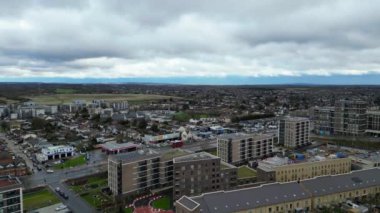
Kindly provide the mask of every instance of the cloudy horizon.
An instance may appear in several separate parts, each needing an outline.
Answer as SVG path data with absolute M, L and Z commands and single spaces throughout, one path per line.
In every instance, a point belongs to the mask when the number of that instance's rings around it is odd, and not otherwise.
M 146 78 L 148 83 L 150 78 L 223 78 L 234 76 L 260 79 L 288 77 L 304 78 L 313 81 L 312 76 L 372 76 L 380 80 L 380 26 L 378 22 L 380 5 L 375 2 L 342 0 L 334 1 L 286 1 L 286 5 L 279 1 L 206 1 L 165 0 L 153 1 L 142 0 L 138 1 L 74 1 L 60 1 L 25 0 L 21 1 L 0 1 L 0 76 L 1 82 L 16 79 L 58 79 L 63 78 L 82 79 L 91 78 L 105 79 Z

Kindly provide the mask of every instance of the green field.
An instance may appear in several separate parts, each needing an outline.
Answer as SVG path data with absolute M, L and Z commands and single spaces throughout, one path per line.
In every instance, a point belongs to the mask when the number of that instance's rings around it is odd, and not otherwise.
M 11 104 L 18 103 L 18 101 L 16 100 L 9 99 L 5 97 L 0 97 L 0 104 Z
M 25 193 L 23 196 L 24 210 L 28 211 L 52 205 L 60 202 L 60 201 L 50 190 L 46 188 L 41 188 L 43 189 L 33 192 L 29 193 Z
M 242 166 L 238 168 L 238 173 L 237 171 L 238 178 L 247 178 L 256 177 L 256 171 L 246 166 Z
M 53 94 L 51 95 L 45 95 L 25 97 L 39 104 L 44 105 L 49 105 L 66 104 L 71 103 L 75 100 L 83 100 L 89 103 L 95 99 L 99 99 L 107 101 L 128 101 L 132 103 L 136 103 L 148 101 L 160 100 L 172 98 L 176 98 L 178 97 L 165 96 L 161 95 L 141 94 Z
M 78 166 L 83 165 L 87 162 L 86 161 L 85 155 L 80 155 L 82 156 L 78 156 L 65 161 L 65 162 L 60 164 L 54 165 L 54 168 L 57 169 L 62 169 L 74 167 Z
M 168 196 L 164 196 L 164 197 L 158 199 L 152 202 L 152 206 L 157 209 L 168 210 L 172 209 L 171 208 L 171 203 L 170 205 L 171 201 L 170 198 Z
M 74 89 L 67 89 L 59 88 L 55 90 L 55 93 L 60 94 L 72 94 L 76 93 L 76 90 Z

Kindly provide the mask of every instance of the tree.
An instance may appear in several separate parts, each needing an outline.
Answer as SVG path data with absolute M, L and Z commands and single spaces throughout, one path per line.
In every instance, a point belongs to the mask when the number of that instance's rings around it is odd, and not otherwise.
M 10 126 L 8 122 L 4 121 L 2 121 L 0 125 L 1 129 L 4 131 L 8 131 L 10 128 Z
M 81 117 L 85 119 L 88 119 L 90 116 L 87 108 L 83 108 L 81 111 Z
M 153 124 L 150 129 L 154 132 L 159 132 L 159 129 L 157 124 Z
M 147 125 L 147 123 L 145 119 L 143 118 L 139 119 L 138 119 L 137 123 L 137 127 L 140 129 L 146 129 Z
M 189 105 L 187 104 L 183 104 L 182 109 L 184 110 L 188 110 L 189 109 Z
M 47 124 L 47 121 L 41 118 L 37 117 L 36 117 L 32 119 L 32 123 L 31 125 L 32 129 L 37 130 L 44 129 Z

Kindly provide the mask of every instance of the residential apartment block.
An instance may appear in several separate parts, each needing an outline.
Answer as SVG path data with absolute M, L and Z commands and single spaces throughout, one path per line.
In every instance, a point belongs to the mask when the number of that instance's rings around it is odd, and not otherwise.
M 331 175 L 347 173 L 351 171 L 351 158 L 329 158 L 318 156 L 313 156 L 313 157 L 299 161 L 286 158 L 275 157 L 266 159 L 260 162 L 257 168 L 257 177 L 258 181 L 273 182 L 286 182 L 302 180 L 325 175 Z
M 379 136 L 380 136 L 380 110 L 369 110 L 366 112 L 367 120 L 367 126 L 365 132 L 370 135 Z
M 23 196 L 21 183 L 18 178 L 10 176 L 0 176 L 0 212 L 9 213 L 22 213 L 23 211 Z
M 108 184 L 114 195 L 123 195 L 138 192 L 145 192 L 149 190 L 164 187 L 172 186 L 173 182 L 173 158 L 189 154 L 189 153 L 179 149 L 175 149 L 162 154 L 157 153 L 150 150 L 146 151 L 141 150 L 124 154 L 110 156 L 108 160 Z
M 173 159 L 174 169 L 174 177 L 173 198 L 176 200 L 185 195 L 193 196 L 206 192 L 222 190 L 227 190 L 236 185 L 237 179 L 237 167 L 222 162 L 220 158 L 205 152 L 204 152 L 178 157 Z
M 333 107 L 316 107 L 313 109 L 314 119 L 314 133 L 318 135 L 328 136 L 333 135 L 334 135 L 334 124 L 335 108 Z
M 235 166 L 222 162 L 220 158 L 205 152 L 197 153 L 192 153 L 186 152 L 180 149 L 173 149 L 161 154 L 151 151 L 144 151 L 140 150 L 135 152 L 110 156 L 108 160 L 108 184 L 114 195 L 126 195 L 134 193 L 138 193 L 147 192 L 154 189 L 159 189 L 169 187 L 173 187 L 173 191 L 174 197 L 179 198 L 184 194 L 195 195 L 206 192 L 227 189 L 235 186 L 237 182 L 237 169 Z
M 367 103 L 363 101 L 355 100 L 340 100 L 335 103 L 334 129 L 334 133 L 337 135 L 360 135 L 364 134 L 367 126 L 366 111 Z
M 306 145 L 311 142 L 310 141 L 309 136 L 310 126 L 310 122 L 308 118 L 294 117 L 286 117 L 280 120 L 279 131 L 279 144 L 284 146 L 287 147 L 297 147 Z
M 380 169 L 370 169 L 357 171 L 346 174 L 318 177 L 298 182 L 278 183 L 267 184 L 256 187 L 242 189 L 230 191 L 222 191 L 211 193 L 206 193 L 199 196 L 188 197 L 184 196 L 175 202 L 176 213 L 213 213 L 250 212 L 270 213 L 277 212 L 312 212 L 319 207 L 340 203 L 344 202 L 349 199 L 358 199 L 376 196 L 380 196 Z
M 242 164 L 250 160 L 270 156 L 272 153 L 273 146 L 276 136 L 268 134 L 252 134 L 235 133 L 231 134 L 227 134 L 219 136 L 217 140 L 217 154 L 222 160 L 222 161 L 236 165 Z

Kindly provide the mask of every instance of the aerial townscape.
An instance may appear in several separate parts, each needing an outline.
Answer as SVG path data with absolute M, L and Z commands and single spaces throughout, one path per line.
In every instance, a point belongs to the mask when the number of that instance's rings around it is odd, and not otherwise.
M 259 86 L 199 86 L 127 84 L 119 85 L 34 84 L 7 83 L 0 85 L 1 102 L 0 111 L 1 120 L 0 191 L 3 202 L 3 212 L 23 211 L 30 212 L 66 212 L 79 210 L 86 212 L 222 212 L 334 212 L 338 211 L 365 212 L 378 210 L 380 199 L 380 100 L 380 88 L 371 86 Z
M 59 0 L 0 0 L 0 213 L 380 213 L 380 1 L 336 0 L 301 1 L 295 0 Z

